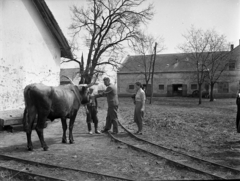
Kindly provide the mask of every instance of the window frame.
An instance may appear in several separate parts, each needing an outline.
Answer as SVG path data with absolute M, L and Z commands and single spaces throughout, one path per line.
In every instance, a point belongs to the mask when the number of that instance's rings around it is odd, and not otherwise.
M 129 84 L 128 86 L 128 90 L 134 90 L 135 89 L 135 85 L 133 84 Z M 133 88 L 130 87 L 133 86 Z
M 229 71 L 234 71 L 236 68 L 236 63 L 234 62 L 229 62 L 228 65 Z M 233 66 L 232 67 L 232 65 L 233 65 Z
M 198 88 L 198 87 L 197 83 L 194 83 L 190 85 L 191 90 L 197 90 Z M 194 87 L 192 86 L 196 86 L 196 88 Z
M 227 82 L 219 82 L 218 85 L 218 93 L 229 93 L 229 83 Z
M 158 86 L 158 90 L 162 91 L 162 90 L 166 89 L 165 88 L 164 84 L 159 84 Z M 160 88 L 161 85 L 162 88 Z

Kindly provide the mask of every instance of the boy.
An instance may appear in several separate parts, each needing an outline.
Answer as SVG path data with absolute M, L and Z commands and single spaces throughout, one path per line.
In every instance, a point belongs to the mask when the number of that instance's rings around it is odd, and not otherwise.
M 96 134 L 100 134 L 100 131 L 98 131 L 98 122 L 97 111 L 98 113 L 97 109 L 98 103 L 97 105 L 97 100 L 94 96 L 93 90 L 94 89 L 90 88 L 90 100 L 88 104 L 87 105 L 87 115 L 86 120 L 89 134 L 93 134 L 92 130 L 91 129 L 91 122 L 93 122 L 94 123 L 95 131 Z

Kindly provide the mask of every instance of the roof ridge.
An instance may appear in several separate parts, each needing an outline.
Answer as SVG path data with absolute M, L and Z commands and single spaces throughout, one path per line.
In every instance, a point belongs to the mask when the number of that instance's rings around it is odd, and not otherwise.
M 32 0 L 33 3 L 41 15 L 44 22 L 45 22 L 51 33 L 59 45 L 61 49 L 61 56 L 63 57 L 72 59 L 73 57 L 70 46 L 69 45 L 67 40 L 62 31 L 55 18 L 45 1 L 46 0 Z

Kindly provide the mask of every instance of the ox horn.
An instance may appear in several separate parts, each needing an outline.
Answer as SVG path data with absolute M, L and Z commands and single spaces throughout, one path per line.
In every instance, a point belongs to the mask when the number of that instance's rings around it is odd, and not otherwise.
M 92 83 L 88 84 L 80 84 L 77 86 L 81 86 L 89 88 L 90 87 L 94 85 L 95 84 L 98 77 L 98 74 L 97 74 L 94 81 Z
M 80 84 L 77 86 L 87 87 L 89 85 L 87 84 Z
M 95 77 L 95 80 L 91 83 L 87 85 L 88 88 L 92 86 L 96 83 L 98 77 L 98 73 Z
M 73 80 L 68 77 L 64 75 L 61 76 L 64 77 L 70 80 L 71 84 L 75 85 L 77 85 L 73 83 L 75 82 L 71 81 Z

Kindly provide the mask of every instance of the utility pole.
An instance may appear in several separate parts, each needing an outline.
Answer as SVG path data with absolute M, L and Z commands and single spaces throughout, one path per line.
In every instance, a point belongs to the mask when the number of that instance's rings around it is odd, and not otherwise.
M 155 42 L 154 50 L 154 54 L 152 68 L 151 83 L 151 91 L 150 104 L 152 103 L 153 91 L 153 85 L 154 71 L 155 64 L 156 54 L 157 43 Z

